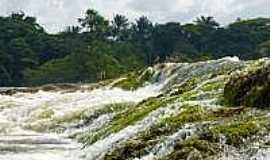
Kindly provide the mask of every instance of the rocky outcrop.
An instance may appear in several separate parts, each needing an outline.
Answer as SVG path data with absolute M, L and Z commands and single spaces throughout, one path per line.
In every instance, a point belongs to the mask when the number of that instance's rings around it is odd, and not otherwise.
M 239 106 L 241 105 L 251 107 L 260 107 L 258 108 L 270 107 L 270 63 L 266 61 L 263 61 L 259 63 L 261 64 L 254 65 L 243 71 L 237 72 L 233 75 L 232 76 L 228 83 L 226 84 L 224 92 L 224 97 L 226 101 L 229 105 Z

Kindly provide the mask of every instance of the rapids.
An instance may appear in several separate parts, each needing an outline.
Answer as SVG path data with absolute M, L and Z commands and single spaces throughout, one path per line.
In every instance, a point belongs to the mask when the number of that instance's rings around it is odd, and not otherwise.
M 254 61 L 241 61 L 236 57 L 228 57 L 223 59 L 194 63 L 172 63 L 160 64 L 147 69 L 153 73 L 149 81 L 136 90 L 130 91 L 112 87 L 111 83 L 93 90 L 78 90 L 71 92 L 61 92 L 61 90 L 54 91 L 20 92 L 10 95 L 0 95 L 0 160 L 98 160 L 106 159 L 110 153 L 117 153 L 117 148 L 125 147 L 131 139 L 138 139 L 142 135 L 149 133 L 150 129 L 161 124 L 164 120 L 178 115 L 189 106 L 199 106 L 208 111 L 217 110 L 224 107 L 219 103 L 223 90 L 224 84 L 231 73 L 257 62 Z M 135 153 L 127 159 L 134 159 L 151 160 L 163 158 L 173 153 L 174 149 L 178 142 L 185 141 L 194 134 L 201 131 L 202 123 L 189 122 L 174 130 L 168 131 L 168 135 L 165 134 L 153 139 L 156 143 L 145 147 L 146 153 L 137 157 Z M 241 159 L 245 154 L 237 149 L 233 152 L 227 150 L 215 158 L 220 160 L 231 159 Z M 269 149 L 265 148 L 243 159 L 270 159 Z M 203 122 L 209 125 L 223 123 L 218 120 L 210 122 L 207 121 Z M 225 145 L 221 143 L 223 150 Z M 119 78 L 117 82 L 122 81 Z M 161 104 L 158 102 L 165 102 Z M 150 101 L 154 98 L 153 102 Z
M 0 159 L 7 160 L 49 160 L 53 159 L 60 160 L 64 160 L 68 159 L 73 160 L 81 159 L 78 153 L 81 149 L 82 145 L 67 138 L 69 136 L 64 133 L 56 134 L 58 133 L 41 133 L 28 129 L 27 125 L 34 125 L 38 124 L 39 128 L 46 127 L 46 123 L 50 123 L 53 118 L 49 119 L 43 118 L 39 119 L 38 115 L 43 114 L 47 111 L 53 112 L 53 117 L 57 120 L 84 110 L 94 110 L 107 104 L 132 102 L 137 103 L 151 96 L 155 96 L 159 94 L 158 86 L 153 85 L 133 92 L 129 91 L 124 91 L 120 89 L 100 89 L 88 92 L 63 93 L 59 92 L 55 93 L 41 91 L 35 94 L 29 93 L 18 93 L 12 96 L 4 95 L 0 95 Z M 66 132 L 76 132 L 76 129 L 70 129 Z M 88 128 L 95 128 L 94 124 Z M 96 125 L 101 125 L 100 123 L 96 122 Z M 67 124 L 67 128 L 71 125 L 72 124 Z M 103 117 L 102 122 L 106 121 Z

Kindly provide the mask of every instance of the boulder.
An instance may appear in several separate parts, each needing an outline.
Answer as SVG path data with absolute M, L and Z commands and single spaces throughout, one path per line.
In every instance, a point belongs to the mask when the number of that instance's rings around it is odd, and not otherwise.
M 243 71 L 237 71 L 239 72 L 233 74 L 228 83 L 225 85 L 224 94 L 225 101 L 230 105 L 238 106 L 257 107 L 261 108 L 270 107 L 270 65 L 269 61 L 267 61 L 263 63 L 262 64 L 253 66 Z

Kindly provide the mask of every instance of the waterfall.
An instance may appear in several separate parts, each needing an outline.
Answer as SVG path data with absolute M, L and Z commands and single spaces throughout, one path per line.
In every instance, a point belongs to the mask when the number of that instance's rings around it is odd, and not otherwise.
M 235 57 L 227 57 L 222 59 L 193 63 L 168 63 L 156 65 L 147 69 L 153 73 L 151 78 L 143 85 L 134 91 L 111 87 L 125 79 L 121 78 L 106 86 L 101 86 L 96 89 L 88 89 L 87 83 L 76 88 L 78 89 L 67 92 L 59 90 L 51 91 L 45 91 L 41 89 L 35 92 L 27 92 L 28 88 L 18 89 L 17 93 L 10 95 L 4 94 L 0 95 L 0 160 L 103 160 L 109 153 L 113 153 L 125 146 L 130 139 L 140 138 L 140 136 L 147 134 L 151 127 L 157 126 L 165 121 L 168 118 L 176 117 L 186 110 L 195 106 L 203 107 L 206 113 L 210 111 L 214 113 L 220 109 L 226 109 L 220 101 L 222 101 L 223 86 L 233 73 L 246 68 L 252 64 L 268 61 L 268 59 L 253 61 L 242 61 Z M 137 157 L 135 153 L 129 159 L 153 160 L 167 156 L 174 152 L 176 142 L 184 142 L 200 132 L 200 127 L 205 121 L 201 120 L 201 122 L 195 123 L 189 121 L 180 126 L 167 135 L 163 133 L 154 138 L 155 142 L 151 147 L 139 148 L 145 151 L 142 157 Z M 247 159 L 270 159 L 269 148 L 259 149 L 255 154 L 247 156 Z M 240 159 L 246 153 L 236 149 L 231 152 L 227 151 L 226 155 L 216 157 L 222 160 L 228 159 Z M 85 144 L 79 139 L 86 137 L 96 136 L 96 139 L 91 143 Z M 215 119 L 208 125 L 222 124 L 224 119 Z M 9 88 L 3 88 L 2 90 L 9 90 Z M 213 120 L 206 117 L 207 121 Z M 120 122 L 124 124 L 114 124 Z

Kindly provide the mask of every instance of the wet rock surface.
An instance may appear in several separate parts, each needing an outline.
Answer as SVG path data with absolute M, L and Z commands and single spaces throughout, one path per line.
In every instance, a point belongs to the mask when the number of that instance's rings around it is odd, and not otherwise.
M 266 107 L 270 107 L 270 64 L 268 61 L 264 60 L 259 65 L 255 66 L 251 66 L 248 70 L 240 71 L 236 74 L 234 74 L 226 85 L 225 87 L 224 96 L 228 103 L 234 105 L 240 106 L 240 105 L 252 107 L 257 107 L 261 108 Z
M 222 59 L 195 63 L 167 63 L 158 65 L 120 79 L 96 84 L 54 84 L 31 88 L 2 88 L 0 96 L 0 160 L 88 160 L 189 160 L 193 159 L 218 160 L 235 160 L 242 159 L 249 160 L 260 159 L 267 160 L 270 156 L 269 134 L 270 130 L 270 115 L 266 103 L 268 84 L 266 80 L 269 69 L 266 64 L 270 62 L 267 58 L 254 61 L 241 61 L 236 58 L 227 57 Z M 255 97 L 255 101 L 250 101 L 249 97 Z

